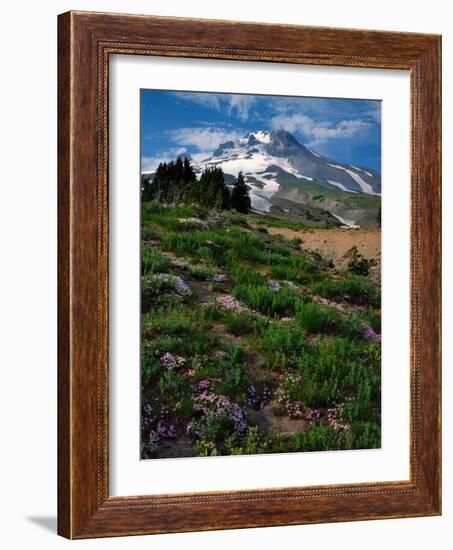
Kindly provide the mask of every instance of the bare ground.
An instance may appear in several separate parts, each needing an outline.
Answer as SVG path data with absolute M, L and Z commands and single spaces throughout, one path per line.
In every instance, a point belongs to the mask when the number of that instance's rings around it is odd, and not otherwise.
M 304 230 L 296 231 L 286 228 L 269 227 L 268 232 L 273 235 L 279 234 L 289 239 L 298 238 L 302 239 L 301 248 L 319 252 L 322 256 L 328 260 L 332 260 L 336 269 L 341 270 L 346 268 L 348 263 L 348 259 L 345 254 L 355 245 L 360 253 L 367 259 L 376 259 L 377 265 L 372 268 L 370 278 L 376 282 L 380 281 L 381 259 L 381 233 L 380 229 L 350 229 L 342 228 L 334 229 Z
M 304 432 L 309 428 L 309 422 L 303 419 L 292 419 L 286 416 L 276 415 L 274 411 L 277 404 L 273 402 L 271 402 L 262 409 L 258 411 L 248 409 L 247 415 L 251 423 L 257 426 L 265 433 L 276 433 L 282 435 L 287 435 Z

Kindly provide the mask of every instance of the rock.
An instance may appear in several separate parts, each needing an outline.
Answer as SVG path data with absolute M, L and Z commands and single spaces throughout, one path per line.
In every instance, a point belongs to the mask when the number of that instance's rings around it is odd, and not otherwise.
M 279 405 L 275 402 L 271 402 L 258 411 L 251 409 L 247 409 L 247 414 L 250 424 L 256 426 L 265 433 L 277 433 L 281 435 L 290 435 L 307 431 L 309 424 L 304 418 L 293 419 L 288 417 L 275 414 L 275 410 Z
M 228 278 L 227 277 L 225 274 L 217 274 L 212 277 L 212 281 L 219 283 L 221 283 L 226 282 Z
M 182 296 L 192 296 L 192 291 L 185 281 L 180 277 L 176 275 L 172 275 L 164 273 L 160 273 L 155 275 L 155 279 L 158 280 L 167 282 L 173 285 L 174 291 L 178 294 Z
M 280 284 L 278 281 L 272 280 L 268 280 L 267 285 L 268 289 L 272 292 L 275 293 L 279 293 L 281 288 Z
M 198 225 L 204 229 L 208 229 L 209 227 L 208 223 L 204 220 L 202 220 L 199 218 L 194 217 L 190 217 L 188 218 L 178 218 L 178 222 L 182 223 L 183 224 L 193 224 Z

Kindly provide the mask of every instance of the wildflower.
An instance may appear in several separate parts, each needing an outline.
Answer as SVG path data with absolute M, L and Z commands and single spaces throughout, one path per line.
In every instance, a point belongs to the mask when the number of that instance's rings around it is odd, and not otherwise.
M 211 381 L 207 379 L 204 379 L 200 381 L 197 386 L 198 390 L 203 391 L 203 390 L 207 390 L 209 389 L 211 385 Z
M 149 404 L 146 404 L 143 408 L 141 418 L 141 427 L 143 431 L 155 421 L 155 415 L 153 407 Z
M 177 436 L 175 425 L 169 424 L 168 419 L 170 412 L 170 408 L 167 406 L 161 406 L 158 411 L 150 404 L 146 404 L 142 410 L 141 421 L 142 437 L 144 441 L 147 439 L 146 448 L 149 453 L 155 453 L 159 447 L 159 443 L 163 438 L 172 439 Z
M 246 309 L 239 300 L 230 295 L 224 295 L 226 296 L 221 296 L 217 298 L 217 302 L 220 307 L 226 310 L 239 311 L 237 312 L 243 311 Z
M 201 423 L 205 423 L 215 418 L 225 418 L 231 422 L 235 430 L 241 432 L 247 429 L 247 424 L 245 412 L 237 403 L 232 403 L 228 396 L 216 394 L 206 389 L 199 394 L 194 396 L 194 411 L 200 414 L 200 419 L 194 423 L 189 423 L 187 427 L 187 432 L 192 432 L 196 434 L 195 428 Z
M 364 339 L 369 341 L 373 341 L 377 343 L 381 343 L 381 336 L 375 332 L 373 328 L 370 325 L 365 331 L 363 335 Z
M 185 358 L 180 356 L 175 356 L 172 354 L 168 352 L 166 352 L 161 358 L 161 364 L 168 370 L 173 370 L 180 367 L 184 366 L 185 362 Z
M 256 410 L 264 408 L 270 401 L 272 397 L 272 390 L 266 386 L 259 391 L 255 387 L 254 385 L 250 385 L 246 390 L 247 394 L 246 402 L 249 407 Z

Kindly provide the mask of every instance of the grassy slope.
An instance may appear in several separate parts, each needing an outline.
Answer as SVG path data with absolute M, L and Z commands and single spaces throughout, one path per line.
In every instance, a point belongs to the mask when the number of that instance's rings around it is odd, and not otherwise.
M 380 303 L 380 289 L 363 277 L 335 273 L 319 255 L 300 250 L 298 243 L 268 234 L 264 225 L 286 222 L 260 216 L 256 226 L 257 217 L 228 213 L 219 214 L 192 207 L 167 208 L 154 204 L 144 204 L 142 216 L 142 407 L 142 457 L 258 453 L 380 447 L 380 346 L 375 335 L 380 329 L 378 310 Z M 190 297 L 175 294 L 175 281 L 156 278 L 155 273 L 172 274 L 182 278 L 194 292 Z M 269 280 L 279 282 L 279 291 L 274 287 L 269 288 Z

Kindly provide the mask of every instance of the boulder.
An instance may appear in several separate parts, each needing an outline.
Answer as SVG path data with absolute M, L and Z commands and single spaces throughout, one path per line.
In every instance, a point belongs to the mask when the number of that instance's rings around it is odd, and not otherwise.
M 161 281 L 167 282 L 173 286 L 174 292 L 182 296 L 192 296 L 192 291 L 185 281 L 181 277 L 174 275 L 164 273 L 160 273 L 155 275 L 155 279 Z
M 226 282 L 228 278 L 227 277 L 226 275 L 221 273 L 222 274 L 217 274 L 212 277 L 212 279 L 214 282 L 221 283 Z

